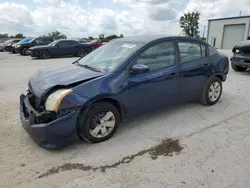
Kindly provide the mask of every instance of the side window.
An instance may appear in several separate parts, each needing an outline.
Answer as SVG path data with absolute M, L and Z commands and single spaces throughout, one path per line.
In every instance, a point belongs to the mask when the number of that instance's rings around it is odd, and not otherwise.
M 140 54 L 136 59 L 136 63 L 138 64 L 142 64 L 146 65 L 150 68 L 150 72 L 151 71 L 164 68 L 169 67 L 175 64 L 176 64 L 176 55 L 174 42 L 161 42 L 150 47 Z
M 180 55 L 181 59 L 181 63 L 182 63 L 194 60 L 201 59 L 202 57 L 201 49 L 200 44 L 196 43 L 188 42 L 179 42 L 178 45 L 179 43 Z
M 58 43 L 60 46 L 68 46 L 68 41 L 62 41 Z
M 209 46 L 208 50 L 209 48 L 209 55 L 211 56 L 218 53 L 216 49 L 211 46 Z
M 48 44 L 52 42 L 52 40 L 48 39 L 43 39 L 43 42 L 46 44 Z
M 43 42 L 44 41 L 40 38 L 36 39 L 34 41 L 35 44 L 42 44 Z
M 76 43 L 76 41 L 68 41 L 68 45 L 75 45 Z
M 206 51 L 206 46 L 202 44 L 201 45 L 200 44 L 201 48 L 202 57 L 206 57 L 207 56 Z

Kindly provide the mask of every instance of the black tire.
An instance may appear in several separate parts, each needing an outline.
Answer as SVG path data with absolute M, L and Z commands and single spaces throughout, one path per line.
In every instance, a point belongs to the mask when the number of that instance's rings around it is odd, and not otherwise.
M 247 68 L 238 66 L 232 63 L 231 62 L 231 66 L 234 71 L 239 72 L 243 72 L 247 70 Z
M 28 56 L 29 55 L 28 50 L 28 48 L 26 47 L 22 49 L 21 54 L 21 55 Z
M 82 57 L 86 56 L 87 53 L 86 52 L 84 49 L 78 49 L 76 56 L 78 57 Z
M 218 78 L 218 77 L 214 77 L 210 79 L 209 80 L 205 86 L 203 90 L 201 95 L 201 99 L 200 101 L 203 105 L 207 105 L 208 106 L 213 105 L 217 103 L 221 96 L 223 87 L 222 88 L 222 83 L 221 79 Z M 215 83 L 218 83 L 220 86 L 220 91 L 219 95 L 215 101 L 214 99 L 214 101 L 210 99 L 209 94 L 211 85 Z
M 113 136 L 113 135 L 116 131 L 119 125 L 120 121 L 120 116 L 118 111 L 116 107 L 112 104 L 108 102 L 96 102 L 98 103 L 94 103 L 90 109 L 87 112 L 83 111 L 80 115 L 78 119 L 77 125 L 78 135 L 79 135 L 85 140 L 88 142 L 93 143 L 98 143 L 106 140 Z M 96 127 L 91 127 L 93 121 L 96 116 L 100 113 L 104 113 L 107 112 L 112 112 L 114 116 L 115 120 L 115 123 L 113 128 L 109 134 L 107 136 L 103 137 L 97 138 L 91 135 L 90 131 L 94 129 Z M 98 121 L 101 119 L 97 120 Z
M 48 51 L 47 50 L 43 50 L 39 52 L 39 58 L 42 59 L 46 59 L 50 58 L 50 55 Z

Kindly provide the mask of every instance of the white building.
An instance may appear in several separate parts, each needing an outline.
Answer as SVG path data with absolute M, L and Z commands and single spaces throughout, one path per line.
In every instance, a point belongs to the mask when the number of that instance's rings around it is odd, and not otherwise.
M 240 41 L 245 40 L 250 36 L 250 16 L 242 16 L 240 17 L 230 17 L 226 18 L 212 19 L 208 20 L 208 25 L 207 42 L 211 45 L 217 48 L 222 49 L 232 49 L 235 45 L 239 44 Z

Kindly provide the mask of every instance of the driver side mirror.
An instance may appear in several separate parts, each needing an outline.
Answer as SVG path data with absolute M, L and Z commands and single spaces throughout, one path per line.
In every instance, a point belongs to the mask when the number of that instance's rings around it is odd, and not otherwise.
M 56 47 L 59 48 L 60 46 L 60 44 L 56 44 Z
M 133 66 L 132 67 L 130 71 L 130 74 L 134 75 L 139 74 L 141 74 L 149 72 L 150 68 L 146 65 L 142 64 L 137 64 Z

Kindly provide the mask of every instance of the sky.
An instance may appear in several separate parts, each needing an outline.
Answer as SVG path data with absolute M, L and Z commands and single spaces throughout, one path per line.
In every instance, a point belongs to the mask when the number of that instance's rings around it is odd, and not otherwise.
M 154 34 L 179 35 L 181 31 L 179 23 L 180 16 L 187 12 L 200 11 L 200 35 L 203 36 L 204 32 L 204 28 L 207 24 L 208 19 L 225 17 L 238 16 L 241 10 L 241 15 L 250 15 L 250 0 L 161 0 L 0 0 L 0 33 L 4 33 L 13 34 L 22 33 L 26 36 L 37 36 L 57 30 L 65 34 L 69 37 L 85 37 L 92 36 L 96 37 L 100 34 L 110 35 L 111 34 L 123 34 L 124 36 Z

